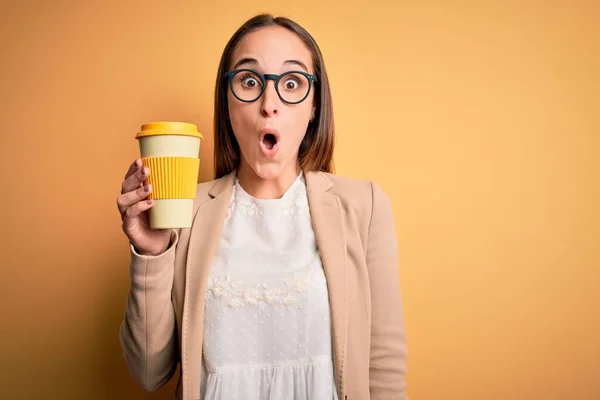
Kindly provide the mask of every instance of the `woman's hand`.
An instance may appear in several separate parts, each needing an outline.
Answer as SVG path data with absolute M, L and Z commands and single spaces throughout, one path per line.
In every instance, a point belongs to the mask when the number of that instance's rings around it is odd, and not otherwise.
M 171 230 L 167 229 L 150 229 L 148 210 L 153 206 L 152 200 L 147 199 L 152 190 L 151 186 L 145 183 L 151 173 L 148 168 L 143 166 L 141 159 L 137 158 L 129 168 L 125 176 L 122 186 L 121 194 L 117 199 L 118 208 L 122 219 L 122 229 L 140 255 L 158 255 L 164 252 L 170 244 Z

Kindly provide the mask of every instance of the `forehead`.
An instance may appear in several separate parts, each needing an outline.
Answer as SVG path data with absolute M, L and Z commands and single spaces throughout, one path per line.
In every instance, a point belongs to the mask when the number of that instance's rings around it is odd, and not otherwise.
M 303 62 L 308 68 L 311 74 L 313 71 L 313 65 L 311 53 L 299 36 L 285 28 L 278 26 L 263 27 L 246 35 L 239 41 L 234 50 L 229 64 L 234 66 L 236 62 L 243 58 L 255 58 L 258 62 L 257 66 L 270 72 L 281 70 L 286 60 L 298 60 Z

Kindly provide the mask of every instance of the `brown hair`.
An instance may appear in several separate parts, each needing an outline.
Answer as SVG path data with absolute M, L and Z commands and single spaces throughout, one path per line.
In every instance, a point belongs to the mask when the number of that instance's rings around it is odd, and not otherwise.
M 264 27 L 273 26 L 281 26 L 298 35 L 311 52 L 315 75 L 318 83 L 314 87 L 314 101 L 316 106 L 315 117 L 309 124 L 305 135 L 299 147 L 299 160 L 301 168 L 307 171 L 316 171 L 333 172 L 334 127 L 332 102 L 329 83 L 322 54 L 316 42 L 310 34 L 296 22 L 284 17 L 275 17 L 270 14 L 260 14 L 246 21 L 232 36 L 224 49 L 219 66 L 216 80 L 214 114 L 214 159 L 215 177 L 219 178 L 239 167 L 241 156 L 239 146 L 233 132 L 228 116 L 227 92 L 228 86 L 224 76 L 231 62 L 230 58 L 237 43 L 247 34 Z

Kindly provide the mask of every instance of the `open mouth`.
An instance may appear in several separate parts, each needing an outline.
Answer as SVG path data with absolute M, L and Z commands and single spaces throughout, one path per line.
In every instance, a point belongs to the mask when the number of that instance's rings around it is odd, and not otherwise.
M 277 144 L 278 140 L 275 134 L 270 133 L 266 133 L 263 137 L 262 141 L 264 145 L 268 150 L 272 150 L 275 146 Z

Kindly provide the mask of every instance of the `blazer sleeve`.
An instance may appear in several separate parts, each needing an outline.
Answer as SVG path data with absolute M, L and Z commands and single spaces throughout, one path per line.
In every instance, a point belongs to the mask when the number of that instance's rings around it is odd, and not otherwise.
M 371 336 L 370 359 L 370 396 L 372 400 L 407 400 L 406 385 L 406 361 L 407 355 L 399 279 L 398 251 L 397 238 L 392 207 L 389 198 L 377 184 L 372 182 L 371 186 L 372 200 L 372 210 L 367 239 L 367 253 L 366 258 L 369 277 L 371 297 Z
M 155 391 L 168 382 L 175 373 L 178 361 L 175 313 L 171 297 L 171 291 L 173 282 L 175 259 L 175 251 L 179 238 L 178 230 L 172 230 L 170 247 L 163 253 L 157 256 L 150 256 L 140 255 L 130 242 L 131 261 L 130 266 L 130 289 L 127 297 L 125 315 L 120 327 L 119 336 L 124 357 L 130 373 L 135 382 L 147 391 Z

